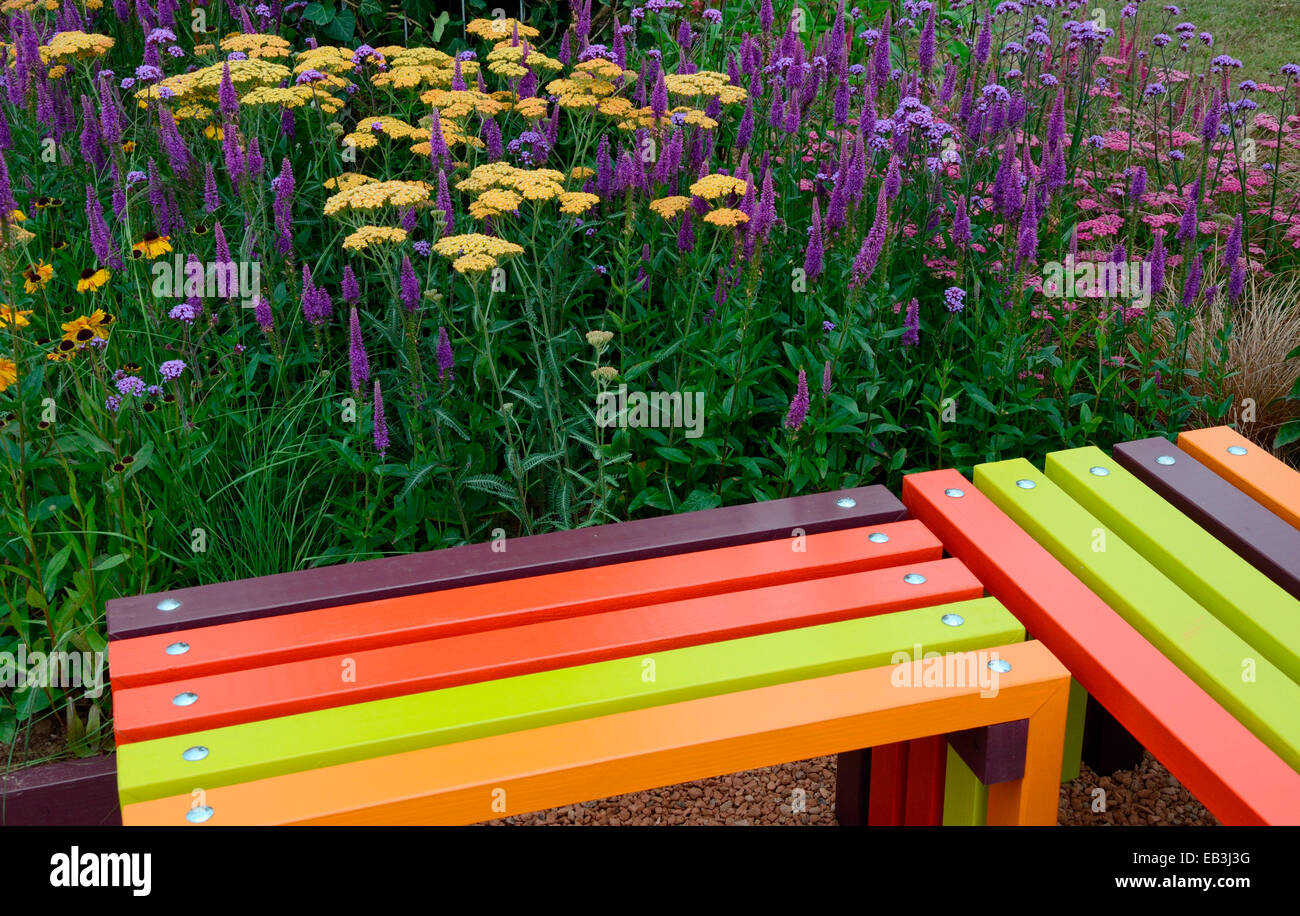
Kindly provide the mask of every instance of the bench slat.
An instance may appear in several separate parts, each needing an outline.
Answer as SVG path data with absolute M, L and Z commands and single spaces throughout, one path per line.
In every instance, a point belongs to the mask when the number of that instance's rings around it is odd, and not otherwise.
M 114 691 L 115 730 L 118 744 L 467 683 L 761 633 L 982 596 L 983 586 L 956 560 L 946 559 L 878 570 L 482 632 Z M 197 694 L 197 702 L 178 707 L 172 699 L 184 692 Z M 903 576 L 912 573 L 924 575 L 925 583 L 907 584 Z
M 1027 533 L 991 500 L 954 469 L 912 474 L 903 479 L 902 497 L 909 510 L 943 541 L 947 551 L 967 564 L 1005 606 L 1072 671 L 1079 682 L 1132 732 L 1176 777 L 1223 822 L 1233 824 L 1300 824 L 1300 776 Z M 961 491 L 962 497 L 948 497 L 945 491 Z
M 1262 448 L 1226 426 L 1179 433 L 1178 445 L 1241 490 L 1287 521 L 1292 527 L 1300 528 L 1300 474 Z M 1246 449 L 1245 454 L 1233 455 L 1228 448 Z
M 1176 585 L 1023 458 L 976 466 L 975 484 L 1064 564 L 1068 563 L 1085 584 L 1198 683 L 1293 768 L 1300 768 L 1300 720 L 1294 713 L 1300 706 L 1300 687 Z M 1254 663 L 1255 681 L 1243 682 L 1243 663 L 1248 659 Z M 1035 482 L 1032 490 L 1016 486 L 1021 478 Z M 1104 550 L 1096 547 L 1104 537 Z
M 317 767 L 743 689 L 885 664 L 898 652 L 912 653 L 919 642 L 926 651 L 956 651 L 992 646 L 1023 639 L 1023 627 L 992 598 L 981 599 L 850 620 L 496 680 L 119 746 L 118 753 L 119 788 L 125 803 L 187 792 L 197 785 L 209 788 Z M 180 755 L 191 746 L 208 747 L 209 755 L 201 761 L 185 762 Z M 960 626 L 946 625 L 941 618 L 951 612 L 965 618 Z M 654 660 L 653 680 L 646 680 L 646 657 Z
M 1130 472 L 1295 597 L 1300 599 L 1300 531 L 1185 452 L 1159 436 L 1116 445 L 1113 450 L 1113 457 Z M 1158 463 L 1156 458 L 1165 458 L 1167 463 Z
M 1195 600 L 1295 682 L 1300 682 L 1300 603 L 1097 448 L 1087 447 L 1048 454 L 1045 475 Z M 1105 477 L 1091 473 L 1092 468 L 1105 469 Z
M 489 542 L 402 556 L 363 561 L 112 600 L 106 603 L 108 638 L 120 639 L 382 599 L 470 585 L 789 537 L 797 527 L 809 534 L 903 520 L 906 514 L 900 502 L 882 485 L 858 488 L 508 539 L 500 551 Z M 181 602 L 178 608 L 163 612 L 156 606 L 165 599 Z
M 214 810 L 206 824 L 445 824 L 468 823 L 842 751 L 1021 718 L 1031 719 L 1024 779 L 989 787 L 989 824 L 1053 824 L 1057 816 L 1057 786 L 1069 675 L 1041 644 L 1031 642 L 997 647 L 1013 669 L 1001 676 L 996 696 L 982 698 L 979 685 L 898 689 L 893 666 L 873 668 L 543 727 L 205 790 L 203 802 Z M 182 825 L 194 798 L 187 793 L 125 807 L 123 823 Z
M 114 641 L 108 647 L 114 690 L 449 636 L 679 600 L 942 558 L 940 542 L 917 521 L 905 521 L 611 565 L 597 570 L 577 570 L 233 623 Z M 165 648 L 181 641 L 189 647 L 182 655 L 168 655 Z M 890 539 L 882 544 L 867 539 L 870 534 L 883 534 Z

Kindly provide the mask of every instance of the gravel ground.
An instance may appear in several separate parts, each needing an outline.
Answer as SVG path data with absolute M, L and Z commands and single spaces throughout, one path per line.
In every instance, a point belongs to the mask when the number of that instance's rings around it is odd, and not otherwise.
M 492 821 L 489 825 L 835 825 L 834 796 L 836 761 L 834 756 L 754 770 Z M 1084 765 L 1080 778 L 1061 787 L 1059 824 L 1065 825 L 1152 825 L 1163 824 L 1214 825 L 1218 822 L 1148 753 L 1138 769 L 1100 778 Z M 1105 789 L 1106 811 L 1093 812 L 1093 788 Z

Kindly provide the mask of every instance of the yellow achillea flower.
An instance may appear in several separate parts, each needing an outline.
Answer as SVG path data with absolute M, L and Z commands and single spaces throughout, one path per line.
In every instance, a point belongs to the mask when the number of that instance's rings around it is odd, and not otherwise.
M 193 53 L 197 56 L 209 54 L 215 51 L 215 45 L 211 43 L 203 43 L 201 44 L 196 44 L 193 49 Z
M 733 227 L 748 222 L 749 217 L 740 210 L 732 208 L 718 208 L 705 215 L 704 222 L 723 227 Z
M 473 90 L 455 90 L 431 89 L 420 96 L 420 100 L 439 109 L 441 118 L 449 117 L 460 120 L 473 112 L 486 117 L 492 117 L 507 109 L 506 105 L 486 94 Z
M 690 197 L 678 195 L 655 200 L 650 202 L 649 206 L 651 210 L 665 219 L 671 220 L 688 208 L 690 204 Z
M 39 259 L 36 263 L 23 270 L 23 275 L 25 282 L 25 289 L 27 293 L 33 293 L 44 288 L 53 276 L 53 267 Z
M 511 212 L 517 210 L 523 198 L 515 191 L 498 188 L 491 188 L 482 193 L 469 207 L 470 216 L 479 219 Z
M 612 117 L 622 117 L 634 110 L 634 106 L 628 99 L 620 97 L 612 97 L 601 100 L 596 107 L 600 113 Z
M 101 309 L 97 309 L 88 316 L 79 316 L 71 321 L 60 325 L 64 332 L 63 340 L 77 344 L 85 344 L 95 338 L 108 340 L 108 327 L 115 320 Z
M 678 117 L 683 124 L 697 126 L 705 130 L 715 130 L 719 123 L 714 119 L 710 118 L 701 111 L 683 106 L 678 106 L 668 111 L 663 117 L 656 117 L 652 109 L 648 107 L 632 110 L 625 119 L 617 125 L 620 130 L 631 131 L 641 128 L 650 128 L 665 127 L 673 123 L 674 117 Z
M 495 41 L 503 39 L 508 39 L 517 34 L 519 38 L 536 38 L 541 34 L 537 29 L 513 18 L 490 19 L 486 18 L 478 18 L 471 21 L 466 27 L 467 33 L 474 35 L 483 39 Z
M 82 294 L 95 291 L 103 287 L 108 281 L 111 273 L 106 269 L 101 268 L 97 269 L 89 268 L 81 272 L 76 288 L 77 292 Z
M 322 184 L 327 190 L 349 190 L 364 184 L 373 183 L 378 180 L 361 173 L 348 171 L 334 178 L 326 179 Z
M 239 51 L 244 52 L 250 58 L 271 58 L 288 57 L 292 53 L 290 43 L 279 35 L 254 33 L 252 34 L 232 34 L 221 39 L 220 44 L 221 49 L 226 52 Z
M 154 259 L 161 255 L 173 251 L 168 236 L 160 236 L 157 232 L 150 231 L 145 234 L 141 241 L 132 246 L 133 257 Z
M 204 127 L 204 136 L 213 141 L 220 142 L 224 140 L 224 128 L 220 126 L 210 124 Z
M 670 94 L 681 96 L 707 96 L 719 99 L 724 104 L 732 104 L 745 101 L 748 93 L 743 88 L 730 84 L 728 74 L 714 71 L 698 71 L 690 74 L 670 74 L 665 77 L 665 86 Z
M 471 274 L 484 272 L 497 266 L 501 258 L 516 256 L 523 253 L 523 247 L 499 238 L 475 233 L 444 237 L 434 244 L 433 251 L 446 258 L 453 259 L 452 268 L 461 274 Z
M 294 59 L 296 63 L 293 69 L 295 76 L 310 69 L 329 74 L 340 74 L 353 72 L 353 52 L 349 49 L 333 46 L 320 46 L 316 48 L 304 50 L 296 53 Z
M 371 80 L 373 86 L 397 89 L 409 89 L 424 86 L 449 86 L 453 78 L 453 71 L 431 65 L 410 65 L 394 67 L 387 71 L 374 74 Z
M 593 378 L 600 382 L 608 383 L 616 379 L 618 375 L 618 371 L 615 367 L 609 366 L 601 366 L 592 370 L 591 374 Z
M 537 120 L 546 117 L 548 106 L 546 99 L 539 97 L 530 97 L 519 101 L 514 104 L 514 110 L 530 120 Z
M 292 109 L 300 107 L 311 101 L 315 94 L 312 88 L 307 85 L 286 88 L 276 87 L 258 87 L 245 94 L 240 100 L 241 104 L 250 106 L 267 105 L 279 106 Z
M 469 176 L 456 184 L 458 190 L 477 195 L 493 187 L 505 188 L 514 190 L 530 201 L 548 200 L 559 196 L 563 190 L 564 173 L 551 169 L 540 169 L 530 170 L 515 168 L 502 160 L 476 167 Z
M 17 310 L 6 304 L 0 304 L 0 328 L 8 327 L 11 324 L 19 328 L 25 327 L 30 324 L 26 316 L 32 314 L 32 310 Z
M 595 171 L 589 167 L 581 166 L 574 166 L 570 171 L 570 178 L 575 180 L 582 181 L 595 175 Z
M 50 79 L 60 79 L 66 74 L 67 70 L 66 65 L 56 65 L 48 69 L 47 74 Z
M 563 65 L 560 61 L 542 54 L 526 42 L 521 42 L 517 45 L 513 45 L 507 40 L 502 40 L 487 56 L 488 70 L 493 73 L 511 78 L 520 77 L 529 70 L 535 71 L 544 70 L 555 72 L 562 69 Z
M 378 145 L 378 137 L 382 135 L 400 140 L 416 138 L 420 133 L 418 129 L 398 118 L 386 116 L 361 117 L 357 122 L 356 128 L 345 136 L 342 141 L 344 145 L 351 145 L 358 149 L 366 150 L 374 148 Z
M 383 243 L 399 244 L 407 240 L 407 231 L 398 227 L 391 227 L 367 225 L 361 227 L 346 237 L 341 245 L 345 249 L 355 251 L 361 251 L 372 245 Z
M 571 215 L 580 215 L 586 212 L 592 207 L 599 203 L 600 199 L 597 195 L 585 192 L 565 192 L 559 195 L 561 213 Z
M 178 122 L 189 120 L 205 120 L 211 116 L 213 112 L 212 108 L 206 106 L 195 104 L 187 104 L 178 107 L 173 110 L 173 117 Z
M 626 71 L 615 62 L 602 58 L 595 58 L 578 64 L 574 68 L 574 75 L 585 74 L 607 80 L 615 80 L 621 77 L 628 79 L 636 79 L 637 73 L 633 71 Z
M 702 178 L 693 183 L 689 189 L 691 194 L 709 200 L 715 200 L 723 197 L 728 194 L 743 195 L 748 187 L 746 182 L 732 176 L 713 173 Z
M 104 35 L 90 34 L 80 31 L 55 32 L 48 44 L 40 46 L 39 50 L 42 63 L 48 66 L 53 64 L 68 63 L 75 60 L 85 60 L 101 57 L 113 48 L 115 39 Z
M 7 229 L 7 233 L 3 239 L 0 239 L 0 249 L 13 245 L 21 246 L 25 245 L 34 239 L 35 235 L 15 223 L 10 222 Z
M 174 93 L 169 102 L 173 105 L 198 101 L 216 102 L 224 66 L 228 64 L 232 85 L 241 94 L 254 88 L 277 86 L 290 77 L 290 71 L 288 67 L 265 60 L 254 59 L 224 61 L 186 73 L 177 74 L 135 92 L 134 97 L 142 106 L 151 101 L 161 100 L 160 89 L 164 87 Z
M 387 56 L 390 68 L 395 69 L 411 67 L 432 66 L 440 68 L 452 68 L 454 60 L 453 56 L 434 48 L 424 47 L 403 48 Z
M 339 192 L 326 200 L 323 213 L 330 216 L 349 210 L 360 211 L 377 209 L 384 206 L 404 207 L 428 200 L 430 189 L 426 182 L 398 181 L 393 180 L 367 183 Z
M 11 359 L 4 357 L 0 357 L 0 392 L 7 390 L 10 386 L 16 383 L 18 378 L 16 363 Z

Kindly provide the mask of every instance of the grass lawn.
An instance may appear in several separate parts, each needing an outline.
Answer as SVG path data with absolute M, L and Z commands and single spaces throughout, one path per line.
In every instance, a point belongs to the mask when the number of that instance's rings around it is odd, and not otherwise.
M 1300 62 L 1300 0 L 1188 0 L 1178 3 L 1183 13 L 1170 22 L 1170 28 L 1178 22 L 1188 21 L 1215 35 L 1215 48 L 1242 61 L 1244 74 L 1257 79 L 1265 76 L 1287 62 Z M 1148 25 L 1160 22 L 1164 17 L 1159 0 L 1150 0 L 1142 8 L 1142 21 Z M 1125 3 L 1104 3 L 1110 27 L 1117 27 L 1118 13 Z

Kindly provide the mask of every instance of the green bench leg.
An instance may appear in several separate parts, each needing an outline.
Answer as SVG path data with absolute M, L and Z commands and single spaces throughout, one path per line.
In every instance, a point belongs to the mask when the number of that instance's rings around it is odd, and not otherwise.
M 987 789 L 952 747 L 948 745 L 945 775 L 944 802 L 942 822 L 944 826 L 982 826 L 986 825 L 987 799 Z
M 1078 681 L 1072 678 L 1070 685 L 1069 706 L 1067 718 L 1064 753 L 1062 766 L 1061 779 L 1063 783 L 1072 781 L 1080 775 L 1080 769 L 1088 695 Z

